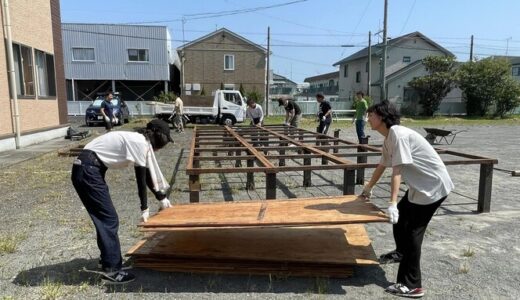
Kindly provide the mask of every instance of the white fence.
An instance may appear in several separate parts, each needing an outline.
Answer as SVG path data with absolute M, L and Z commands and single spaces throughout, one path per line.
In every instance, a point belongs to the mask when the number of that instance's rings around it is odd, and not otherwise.
M 125 101 L 128 107 L 131 116 L 148 116 L 155 115 L 155 113 L 153 105 L 149 105 L 147 101 Z M 86 110 L 92 102 L 90 101 L 67 101 L 68 111 L 68 115 L 75 116 L 80 116 L 85 115 Z

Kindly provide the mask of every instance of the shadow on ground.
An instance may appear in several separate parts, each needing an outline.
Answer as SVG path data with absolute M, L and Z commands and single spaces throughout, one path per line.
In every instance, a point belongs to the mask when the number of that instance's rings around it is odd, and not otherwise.
M 164 293 L 247 293 L 251 292 L 262 293 L 328 294 L 343 295 L 348 294 L 348 287 L 360 287 L 368 285 L 376 285 L 383 288 L 391 284 L 386 278 L 385 273 L 379 266 L 356 267 L 353 277 L 347 279 L 325 278 L 307 278 L 270 276 L 207 274 L 183 273 L 174 273 L 162 272 L 138 268 L 131 270 L 138 277 L 135 281 L 125 285 L 114 286 L 104 285 L 107 292 L 130 293 L 145 293 L 149 292 Z M 100 275 L 83 272 L 81 268 L 95 269 L 98 261 L 94 259 L 74 259 L 70 261 L 52 265 L 37 267 L 20 272 L 12 282 L 20 286 L 43 286 L 53 281 L 64 285 L 78 286 L 83 284 L 98 285 L 103 283 Z

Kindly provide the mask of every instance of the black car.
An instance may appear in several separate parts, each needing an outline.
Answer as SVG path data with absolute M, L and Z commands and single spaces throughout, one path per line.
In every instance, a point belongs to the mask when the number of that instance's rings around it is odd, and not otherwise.
M 100 111 L 101 105 L 104 100 L 105 99 L 103 95 L 99 95 L 90 106 L 86 109 L 85 120 L 87 126 L 92 126 L 95 124 L 104 122 L 104 118 Z M 128 123 L 130 116 L 128 107 L 124 101 L 120 99 L 119 95 L 113 93 L 113 98 L 111 102 L 113 106 L 113 112 L 114 116 L 118 119 L 117 125 L 121 125 L 124 123 Z

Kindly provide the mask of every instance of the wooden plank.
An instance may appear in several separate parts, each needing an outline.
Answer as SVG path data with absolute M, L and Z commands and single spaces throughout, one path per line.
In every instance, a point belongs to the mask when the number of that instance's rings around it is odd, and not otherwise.
M 238 226 L 295 226 L 345 224 L 355 223 L 384 222 L 388 221 L 387 217 L 375 205 L 356 196 L 345 196 L 310 198 L 306 198 L 295 200 L 272 200 L 267 202 L 267 207 L 263 220 L 257 220 L 258 213 L 265 201 L 242 201 L 230 203 L 214 203 L 180 204 L 161 211 L 152 217 L 146 223 L 142 223 L 138 226 L 149 228 L 185 227 L 215 227 Z
M 318 227 L 269 228 L 223 229 L 188 230 L 181 230 L 157 233 L 134 250 L 126 255 L 138 258 L 144 258 L 168 261 L 184 260 L 203 261 L 210 265 L 216 262 L 240 262 L 244 263 L 277 262 L 322 265 L 336 264 L 341 265 L 372 265 L 378 262 L 363 224 L 350 224 L 350 225 Z

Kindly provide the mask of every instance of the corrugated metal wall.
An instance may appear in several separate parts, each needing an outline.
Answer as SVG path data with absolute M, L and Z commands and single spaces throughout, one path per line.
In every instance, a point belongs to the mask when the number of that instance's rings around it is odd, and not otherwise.
M 169 57 L 167 44 L 169 43 L 167 31 L 167 27 L 159 26 L 92 24 L 80 24 L 62 23 L 63 47 L 66 79 L 107 80 L 170 80 L 169 71 Z M 74 47 L 85 48 L 94 48 L 95 56 L 95 62 L 81 62 L 73 61 L 72 51 Z M 149 62 L 128 62 L 128 49 L 148 49 Z

